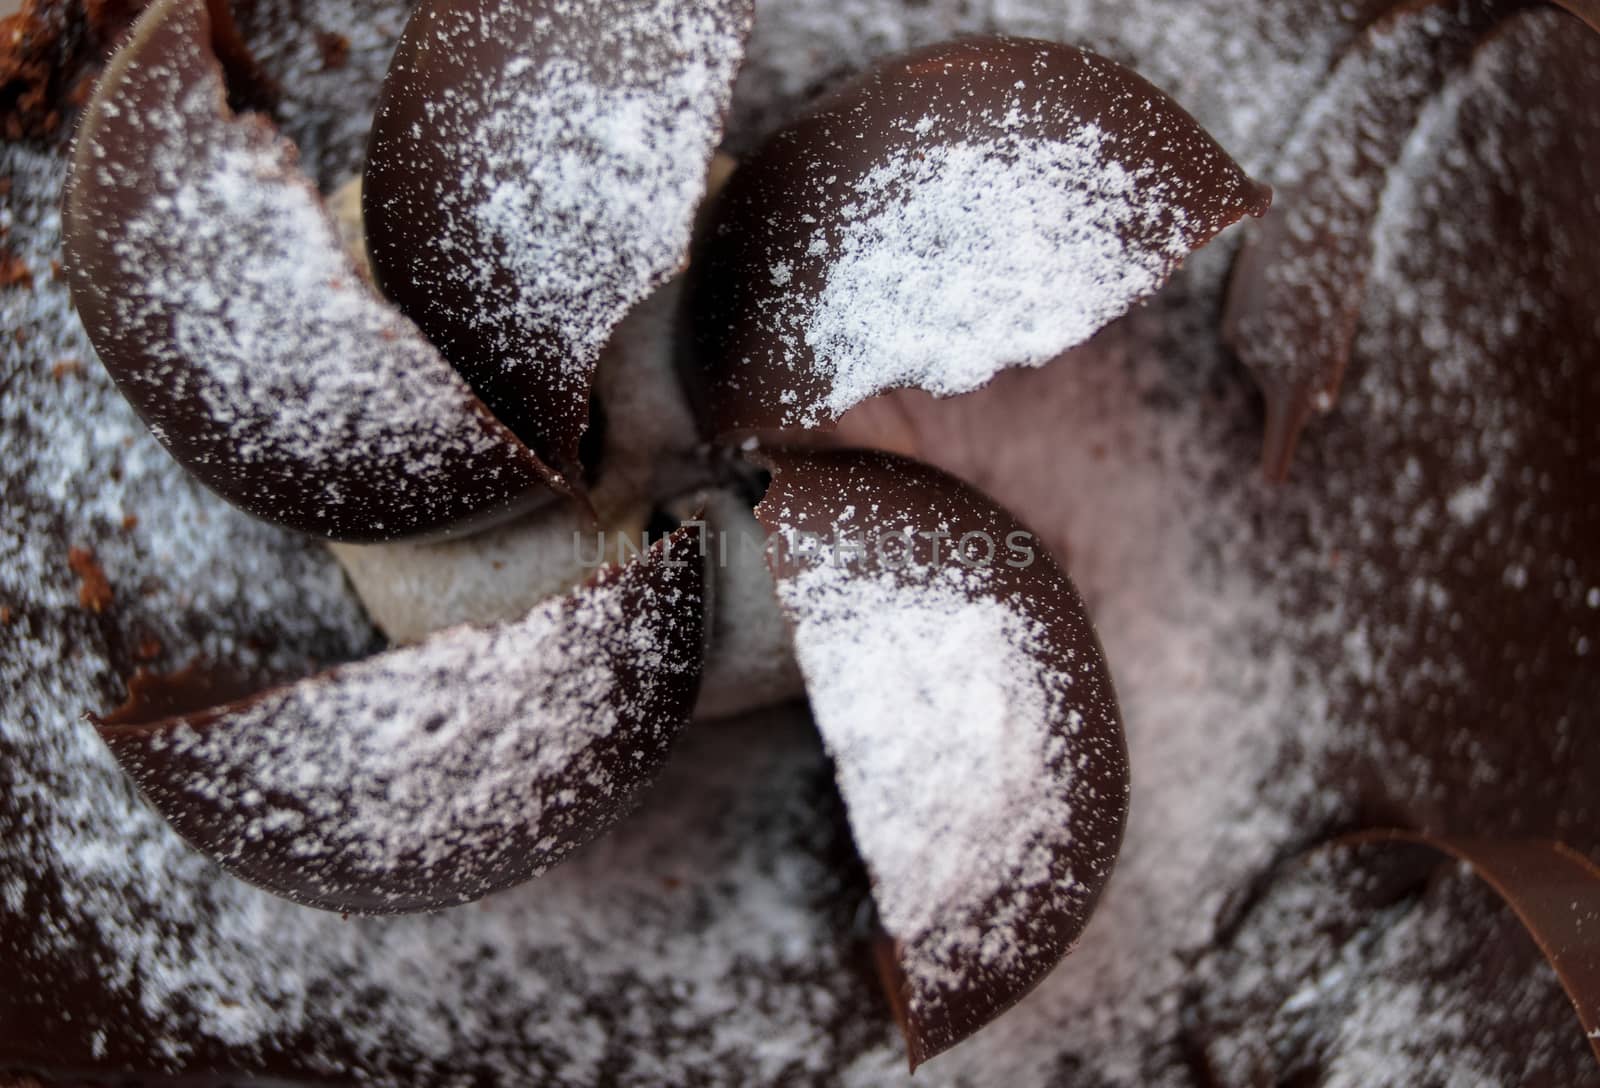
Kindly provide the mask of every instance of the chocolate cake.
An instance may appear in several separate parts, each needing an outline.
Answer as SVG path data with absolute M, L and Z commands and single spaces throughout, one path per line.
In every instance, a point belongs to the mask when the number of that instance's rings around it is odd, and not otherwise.
M 888 1084 L 937 1084 L 1600 1083 L 1600 751 L 1592 709 L 1600 703 L 1600 268 L 1585 240 L 1600 235 L 1600 20 L 1590 4 L 891 3 L 438 0 L 416 8 L 383 0 L 158 1 L 146 10 L 49 0 L 4 24 L 0 423 L 0 968 L 0 1080 L 136 1083 Z M 548 557 L 596 530 L 598 565 Z

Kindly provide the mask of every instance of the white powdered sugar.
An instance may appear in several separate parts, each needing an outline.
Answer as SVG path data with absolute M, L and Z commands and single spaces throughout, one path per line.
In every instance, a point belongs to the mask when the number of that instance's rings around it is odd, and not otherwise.
M 965 392 L 984 384 L 1004 365 L 1040 365 L 1090 336 L 1152 290 L 1187 251 L 1183 219 L 1163 196 L 1167 188 L 1153 167 L 1131 168 L 1109 153 L 1104 132 L 1088 123 L 1066 140 L 1008 137 L 986 142 L 956 142 L 902 150 L 854 184 L 855 200 L 842 208 L 844 224 L 813 307 L 796 322 L 829 384 L 823 407 L 829 418 L 886 389 L 916 385 L 942 396 Z M 1165 243 L 1129 242 L 1163 232 Z M 820 229 L 812 245 L 828 245 Z
M 780 596 L 794 624 L 795 649 L 819 731 L 834 763 L 857 847 L 873 877 L 875 899 L 886 931 L 917 951 L 906 963 L 915 984 L 919 970 L 937 970 L 920 946 L 979 941 L 978 959 L 998 967 L 1029 950 L 999 920 L 979 913 L 995 895 L 1051 881 L 1054 856 L 1072 837 L 1071 778 L 1045 772 L 1061 763 L 1065 742 L 1059 724 L 1076 714 L 1064 705 L 1071 678 L 1039 662 L 1045 631 L 1018 600 L 1001 600 L 983 591 L 983 570 L 951 565 L 926 582 L 908 583 L 891 571 L 869 576 L 832 563 L 818 563 L 778 583 Z

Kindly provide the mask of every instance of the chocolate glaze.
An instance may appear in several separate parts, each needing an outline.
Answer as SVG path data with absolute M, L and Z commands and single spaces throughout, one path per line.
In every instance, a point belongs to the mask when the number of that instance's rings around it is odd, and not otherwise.
M 692 265 L 688 312 L 695 363 L 716 431 L 748 431 L 791 426 L 808 414 L 837 415 L 826 407 L 831 380 L 822 372 L 827 363 L 807 340 L 804 314 L 821 294 L 869 174 L 898 156 L 934 146 L 1021 138 L 1028 141 L 1069 140 L 1091 128 L 1107 134 L 1108 156 L 1135 176 L 1133 199 L 1151 203 L 1151 214 L 1123 229 L 1125 245 L 1163 251 L 1163 280 L 1179 263 L 1175 247 L 1187 254 L 1245 215 L 1261 215 L 1271 198 L 1268 189 L 1249 180 L 1202 128 L 1167 96 L 1122 66 L 1069 46 L 1022 38 L 977 38 L 929 47 L 896 58 L 823 99 L 813 110 L 777 133 L 738 169 L 716 203 L 713 222 Z M 1125 298 L 1124 309 L 1142 296 Z
M 416 645 L 225 704 L 197 707 L 240 686 L 232 676 L 185 675 L 167 682 L 137 681 L 125 705 L 98 723 L 106 743 L 149 800 L 191 844 L 236 875 L 294 901 L 331 910 L 379 914 L 429 910 L 467 902 L 538 875 L 627 813 L 638 790 L 654 778 L 693 705 L 704 648 L 704 562 L 695 556 L 687 530 L 677 530 L 643 557 L 619 569 L 609 567 L 581 588 L 495 630 L 478 651 L 487 655 L 529 623 L 546 646 L 572 646 L 585 664 L 570 675 L 545 675 L 543 688 L 519 688 L 491 697 L 478 708 L 501 719 L 446 725 L 452 714 L 435 650 L 461 632 L 444 631 Z M 387 771 L 362 765 L 393 747 L 445 769 L 433 796 L 402 798 L 404 811 L 395 811 Z M 341 692 L 352 688 L 374 698 L 363 672 L 375 664 L 391 679 L 385 720 L 363 723 Z M 307 771 L 301 779 L 261 781 L 264 762 L 298 759 Z M 526 761 L 527 781 L 484 786 L 497 766 Z M 563 730 L 584 730 L 557 764 L 547 754 Z M 529 683 L 512 659 L 504 662 L 505 684 Z M 596 691 L 581 690 L 595 668 L 608 682 Z M 236 745 L 228 733 L 255 730 L 260 740 Z M 327 743 L 342 730 L 351 731 L 349 744 Z M 370 728 L 382 734 L 369 744 L 360 732 Z M 481 799 L 464 809 L 456 796 Z
M 959 922 L 986 932 L 1003 925 L 1015 957 L 1002 964 L 989 961 L 977 945 L 952 950 L 936 937 L 906 941 L 888 933 L 877 947 L 878 962 L 892 1010 L 904 1033 L 912 1068 L 963 1040 L 1017 1002 L 1057 964 L 1085 926 L 1116 858 L 1125 825 L 1128 799 L 1127 751 L 1110 675 L 1082 603 L 1066 577 L 1030 533 L 1035 561 L 1016 567 L 996 558 L 980 590 L 972 583 L 964 592 L 1021 604 L 1043 631 L 1036 668 L 1073 677 L 1069 699 L 1049 728 L 1063 743 L 1057 758 L 1038 767 L 1047 789 L 1069 801 L 1073 824 L 1070 842 L 1050 859 L 1048 880 L 1020 881 L 992 893 L 976 917 Z M 875 549 L 839 568 L 862 585 L 892 570 L 907 603 L 965 569 L 950 544 L 968 533 L 985 533 L 998 543 L 1025 529 L 1011 515 L 954 477 L 919 462 L 871 451 L 835 450 L 819 452 L 764 451 L 756 459 L 775 472 L 772 483 L 755 514 L 780 544 L 767 551 L 786 616 L 793 623 L 805 622 L 808 602 L 785 598 L 781 587 L 819 561 L 803 548 L 781 544 L 809 533 L 831 541 L 836 531 L 865 534 L 867 542 L 879 531 L 897 533 L 909 526 L 950 533 L 941 550 L 935 538 L 916 538 L 908 548 Z M 937 964 L 960 982 L 932 982 L 914 969 L 920 964 Z M 975 646 L 972 655 L 1013 652 L 1008 646 Z M 1021 842 L 987 844 L 998 855 L 1020 848 Z M 838 724 L 818 718 L 825 744 Z M 932 732 L 953 723 L 929 721 L 921 727 Z M 885 674 L 885 686 L 909 679 Z M 807 677 L 808 684 L 827 683 L 828 677 Z
M 218 494 L 258 517 L 317 535 L 355 541 L 456 531 L 509 516 L 549 497 L 549 471 L 465 388 L 421 336 L 397 315 L 387 316 L 327 230 L 327 262 L 346 271 L 324 289 L 352 299 L 341 313 L 318 316 L 330 326 L 305 329 L 306 378 L 294 378 L 286 389 L 238 375 L 218 375 L 203 345 L 195 346 L 174 301 L 215 270 L 194 266 L 183 246 L 197 228 L 215 231 L 208 256 L 246 268 L 277 269 L 273 224 L 253 221 L 186 222 L 182 198 L 242 154 L 275 163 L 252 198 L 274 207 L 310 190 L 285 147 L 260 117 L 234 117 L 225 106 L 226 85 L 209 10 L 197 0 L 165 0 L 147 11 L 101 81 L 80 127 L 64 214 L 64 262 L 77 308 L 98 353 L 121 390 L 175 458 Z M 356 381 L 382 383 L 397 364 L 417 367 L 415 386 L 432 390 L 425 412 L 398 419 L 362 419 L 347 397 L 336 420 L 316 407 L 305 387 L 319 370 L 339 369 L 347 362 L 341 344 L 364 355 L 352 365 Z M 290 357 L 295 328 L 253 327 L 263 318 L 231 315 L 226 298 L 216 304 L 221 333 L 240 342 L 279 340 L 264 351 Z M 320 429 L 320 448 L 339 448 L 338 456 L 320 455 L 294 435 Z M 316 291 L 285 281 L 286 291 Z M 215 112 L 193 104 L 214 100 Z
M 700 57 L 698 51 L 738 48 L 751 20 L 751 0 L 678 1 L 671 26 L 658 23 L 660 11 L 634 25 L 623 9 L 591 0 L 557 5 L 509 0 L 423 0 L 406 25 L 385 83 L 372 129 L 362 197 L 367 243 L 377 283 L 431 338 L 501 418 L 574 481 L 599 349 L 626 311 L 681 268 L 686 252 L 655 252 L 633 237 L 613 251 L 602 233 L 588 246 L 565 246 L 566 219 L 591 216 L 599 222 L 625 201 L 616 188 L 685 169 L 703 179 L 715 144 L 704 145 L 702 161 L 676 162 L 687 149 L 679 128 L 688 116 L 709 108 L 718 133 L 731 88 L 733 57 Z M 538 164 L 512 161 L 532 138 L 505 115 L 526 111 L 528 123 L 566 107 L 558 96 L 617 89 L 658 98 L 665 112 L 648 120 L 657 130 L 617 136 L 618 115 L 640 112 L 637 106 L 595 104 L 605 116 L 573 117 L 569 128 L 537 145 Z M 709 104 L 686 95 L 682 72 L 703 62 L 727 76 Z M 541 267 L 529 270 L 503 237 L 518 216 Z M 581 284 L 565 299 L 525 294 L 529 277 Z M 604 159 L 625 144 L 638 159 L 627 178 L 613 177 Z M 495 200 L 508 205 L 492 226 L 478 211 Z M 563 69 L 550 85 L 529 78 L 546 67 Z M 592 210 L 572 209 L 575 194 L 596 203 Z M 696 23 L 709 40 L 691 40 L 687 29 Z M 695 209 L 683 209 L 685 232 Z M 482 192 L 461 179 L 481 179 Z
M 1449 834 L 1544 836 L 1590 851 L 1600 846 L 1600 750 L 1587 723 L 1600 691 L 1593 655 L 1600 637 L 1600 338 L 1600 271 L 1584 241 L 1600 232 L 1593 192 L 1600 183 L 1600 116 L 1593 109 L 1600 38 L 1554 12 L 1527 11 L 1486 39 L 1501 61 L 1480 71 L 1450 121 L 1452 135 L 1417 141 L 1423 157 L 1390 186 L 1391 200 L 1411 212 L 1392 220 L 1384 294 L 1369 292 L 1339 406 L 1299 447 L 1294 481 L 1262 502 L 1263 517 L 1276 521 L 1273 553 L 1327 556 L 1323 571 L 1292 575 L 1264 561 L 1264 576 L 1284 582 L 1290 613 L 1321 618 L 1301 634 L 1309 667 L 1325 671 L 1349 659 L 1350 616 L 1382 637 L 1374 649 L 1378 672 L 1342 685 L 1333 703 L 1338 719 L 1374 739 L 1350 743 L 1325 772 L 1361 799 L 1352 826 L 1411 826 Z M 1404 770 L 1414 759 L 1426 767 L 1430 789 Z M 1523 118 L 1528 102 L 1541 103 L 1543 122 Z M 1540 29 L 1552 22 L 1571 25 L 1564 35 Z

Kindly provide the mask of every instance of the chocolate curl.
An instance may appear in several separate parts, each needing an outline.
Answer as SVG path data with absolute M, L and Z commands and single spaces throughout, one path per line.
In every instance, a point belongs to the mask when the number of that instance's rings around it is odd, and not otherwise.
M 1566 845 L 1547 839 L 1437 836 L 1426 832 L 1388 829 L 1354 833 L 1335 841 L 1354 845 L 1404 843 L 1425 847 L 1466 863 L 1509 905 L 1551 964 L 1576 1011 L 1596 1058 L 1600 1061 L 1600 867 Z

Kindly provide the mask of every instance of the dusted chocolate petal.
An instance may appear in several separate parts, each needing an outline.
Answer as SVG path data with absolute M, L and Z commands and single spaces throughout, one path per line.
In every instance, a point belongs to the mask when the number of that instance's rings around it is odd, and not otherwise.
M 884 982 L 906 1037 L 912 1067 L 956 1044 L 1015 1003 L 1055 966 L 1081 932 L 1117 856 L 1126 814 L 1129 767 L 1115 697 L 1097 638 L 1073 587 L 1029 532 L 979 493 L 927 465 L 879 453 L 837 451 L 762 455 L 777 475 L 756 512 L 775 542 L 768 553 L 815 719 L 831 758 L 857 847 L 870 873 L 886 942 L 880 959 Z
M 598 355 L 625 314 L 682 266 L 751 17 L 750 0 L 657 0 L 621 5 L 593 0 L 427 0 L 412 16 L 398 47 L 371 134 L 363 200 L 368 247 L 378 283 L 426 332 L 496 412 L 546 458 L 573 477 Z
M 1076 48 L 1027 39 L 981 38 L 920 50 L 885 64 L 780 132 L 736 172 L 718 203 L 711 233 L 692 270 L 690 309 L 695 347 L 703 358 L 714 425 L 723 431 L 827 424 L 853 405 L 887 389 L 916 386 L 941 395 L 971 391 L 1007 366 L 1041 365 L 1088 337 L 1157 289 L 1192 250 L 1241 217 L 1264 212 L 1270 193 L 1249 180 L 1188 114 L 1130 70 Z
M 613 823 L 657 772 L 694 702 L 704 646 L 704 567 L 686 530 L 678 530 L 640 559 L 502 626 L 450 628 L 419 643 L 218 707 L 183 712 L 196 698 L 158 685 L 135 689 L 128 704 L 101 724 L 106 742 L 149 799 L 190 843 L 242 878 L 299 902 L 328 909 L 367 913 L 398 913 L 458 905 L 538 875 Z
M 172 455 L 213 490 L 252 514 L 302 531 L 342 539 L 375 540 L 458 529 L 509 515 L 549 495 L 546 468 L 495 419 L 417 331 L 372 292 L 346 257 L 316 193 L 296 168 L 293 148 L 258 117 L 235 117 L 226 109 L 224 73 L 211 48 L 211 18 L 201 0 L 162 0 L 146 14 L 101 81 L 79 131 L 64 218 L 65 260 L 75 303 L 93 344 L 121 390 Z
M 1546 840 L 1467 838 L 1402 831 L 1372 831 L 1349 837 L 1355 843 L 1408 843 L 1424 846 L 1465 863 L 1508 903 L 1548 959 L 1571 1000 L 1595 1057 L 1600 1060 L 1600 866 L 1562 844 Z
M 1351 353 L 1374 250 L 1373 230 L 1393 168 L 1426 103 L 1500 21 L 1530 5 L 1522 0 L 1458 0 L 1399 6 L 1372 25 L 1339 62 L 1280 156 L 1275 206 L 1241 252 L 1232 277 L 1225 316 L 1225 336 L 1255 376 L 1265 395 L 1267 416 L 1262 466 L 1271 479 L 1286 478 L 1300 432 L 1313 415 L 1332 409 Z M 1600 5 L 1591 0 L 1555 0 L 1594 27 L 1600 28 Z
M 1592 1082 L 1600 1049 L 1600 945 L 1592 935 L 1600 920 L 1600 868 L 1561 844 L 1545 839 L 1464 838 L 1382 829 L 1341 837 L 1288 862 L 1269 882 L 1199 969 L 1208 982 L 1194 992 L 1185 1024 L 1212 1084 L 1430 1082 L 1446 1071 L 1482 1083 L 1561 1086 Z M 1564 997 L 1577 1007 L 1582 1027 L 1574 1023 Z M 1464 864 L 1440 866 L 1440 854 Z

